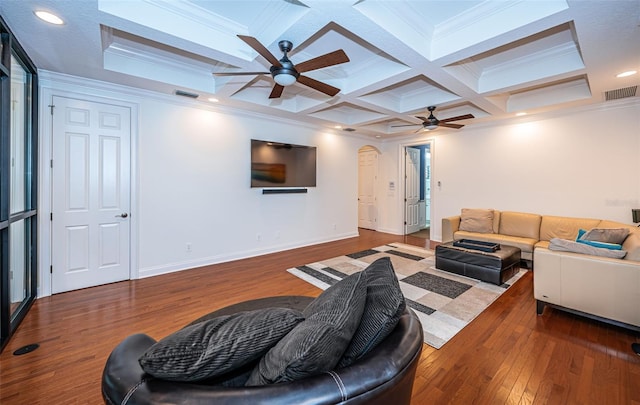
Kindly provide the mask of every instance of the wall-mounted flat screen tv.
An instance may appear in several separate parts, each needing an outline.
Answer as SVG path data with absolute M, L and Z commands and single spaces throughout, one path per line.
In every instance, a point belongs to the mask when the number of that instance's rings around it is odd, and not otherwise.
M 316 187 L 316 147 L 277 142 L 258 140 L 251 140 L 251 187 L 269 188 L 274 187 Z

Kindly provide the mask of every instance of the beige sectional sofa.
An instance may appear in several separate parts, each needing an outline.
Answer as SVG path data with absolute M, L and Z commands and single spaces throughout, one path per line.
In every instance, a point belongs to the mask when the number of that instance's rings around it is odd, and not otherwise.
M 546 304 L 551 304 L 562 309 L 611 322 L 634 329 L 640 329 L 640 228 L 627 224 L 606 220 L 542 215 L 529 213 L 476 209 L 463 209 L 461 215 L 442 218 L 442 242 L 464 239 L 482 240 L 520 247 L 522 258 L 531 263 L 534 273 L 534 296 L 537 300 L 538 314 L 542 313 Z M 608 253 L 603 249 L 581 252 L 557 250 L 558 242 L 575 243 L 579 229 L 589 230 L 594 229 L 614 229 L 627 228 L 629 233 L 622 243 L 622 251 L 627 253 L 620 259 L 600 256 L 601 252 Z

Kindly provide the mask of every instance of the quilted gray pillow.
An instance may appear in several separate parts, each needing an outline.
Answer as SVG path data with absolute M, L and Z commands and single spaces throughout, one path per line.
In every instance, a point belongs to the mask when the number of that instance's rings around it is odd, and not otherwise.
M 300 311 L 283 308 L 267 308 L 218 317 L 185 327 L 154 344 L 140 357 L 139 362 L 145 372 L 157 378 L 176 381 L 198 381 L 221 375 L 247 364 L 263 356 L 270 348 L 305 318 Z
M 594 241 L 606 243 L 618 244 L 622 244 L 630 232 L 628 228 L 617 228 L 613 229 L 599 228 L 593 228 L 582 235 L 580 239 L 590 241 Z
M 399 283 L 394 271 L 390 257 L 383 257 L 373 262 L 364 270 L 367 280 L 367 294 L 365 308 L 359 326 L 343 356 L 338 364 L 338 368 L 347 367 L 375 347 L 390 334 L 397 324 L 406 306 L 405 299 L 400 288 Z
M 265 354 L 245 385 L 250 386 L 292 381 L 334 369 L 343 354 L 360 322 L 366 299 L 366 277 L 361 271 L 345 278 L 327 289 L 303 311 L 306 319 L 298 325 Z

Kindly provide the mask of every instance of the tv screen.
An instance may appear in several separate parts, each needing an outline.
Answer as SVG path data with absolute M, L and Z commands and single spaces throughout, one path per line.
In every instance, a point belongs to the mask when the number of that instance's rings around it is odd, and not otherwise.
M 316 187 L 316 147 L 258 140 L 251 140 L 251 187 Z

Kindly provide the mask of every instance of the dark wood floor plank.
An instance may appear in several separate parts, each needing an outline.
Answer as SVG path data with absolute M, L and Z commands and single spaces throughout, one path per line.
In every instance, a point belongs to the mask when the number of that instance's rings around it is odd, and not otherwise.
M 359 237 L 133 281 L 117 283 L 60 294 L 38 300 L 0 356 L 0 401 L 3 405 L 42 404 L 101 404 L 100 376 L 107 357 L 115 345 L 131 333 L 144 332 L 158 339 L 164 337 L 192 320 L 221 307 L 249 299 L 278 295 L 318 295 L 321 290 L 285 272 L 288 268 L 393 242 L 399 242 L 433 248 L 435 244 L 427 240 L 362 230 Z M 631 352 L 630 343 L 640 341 L 636 333 L 548 308 L 542 316 L 536 316 L 532 287 L 534 274 L 530 271 L 465 328 L 439 350 L 424 345 L 413 390 L 412 404 L 447 404 L 451 403 L 502 404 L 557 403 L 576 404 L 640 404 L 640 357 Z M 30 343 L 40 343 L 40 349 L 23 356 L 12 356 L 13 350 Z

